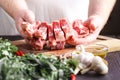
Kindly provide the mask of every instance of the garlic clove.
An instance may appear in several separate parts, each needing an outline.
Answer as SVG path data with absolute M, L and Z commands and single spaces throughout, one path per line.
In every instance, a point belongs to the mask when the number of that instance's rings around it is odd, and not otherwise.
M 105 63 L 101 57 L 97 56 L 96 55 L 93 59 L 92 65 L 92 69 L 96 72 L 100 74 L 104 74 L 103 75 L 108 73 L 108 67 Z

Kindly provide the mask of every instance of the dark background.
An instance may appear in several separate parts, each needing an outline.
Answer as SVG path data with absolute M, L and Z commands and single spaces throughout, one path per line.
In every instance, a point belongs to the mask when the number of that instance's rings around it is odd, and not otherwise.
M 118 36 L 116 35 L 120 36 L 120 0 L 117 0 L 117 1 L 110 16 L 107 23 L 103 29 L 100 34 L 105 35 L 114 35 Z M 107 4 L 107 3 L 106 2 L 106 4 Z

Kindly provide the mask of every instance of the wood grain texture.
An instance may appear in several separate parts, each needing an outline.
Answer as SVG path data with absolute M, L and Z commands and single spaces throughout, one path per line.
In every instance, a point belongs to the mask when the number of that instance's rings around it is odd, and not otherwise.
M 25 40 L 15 40 L 17 41 L 12 41 L 12 45 L 13 44 L 17 46 L 18 46 L 18 48 L 26 52 L 42 53 L 51 54 L 58 55 L 56 56 L 61 55 L 62 55 L 66 53 L 70 53 L 75 50 L 75 47 L 71 46 L 73 47 L 69 46 L 68 48 L 68 45 L 65 49 L 61 50 L 51 50 L 53 51 L 46 49 L 44 49 L 40 51 L 33 51 L 30 46 L 26 44 Z M 106 45 L 108 48 L 108 52 L 120 51 L 120 40 L 118 39 L 113 38 L 104 36 L 99 36 L 97 40 L 94 42 L 90 44 L 99 44 Z

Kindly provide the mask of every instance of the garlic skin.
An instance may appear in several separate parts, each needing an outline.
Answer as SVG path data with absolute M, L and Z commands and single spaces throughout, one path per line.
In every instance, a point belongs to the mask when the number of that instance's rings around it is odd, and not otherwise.
M 92 53 L 86 52 L 82 52 L 82 53 L 78 55 L 78 58 L 80 62 L 81 63 L 85 65 L 86 65 L 86 67 L 90 65 L 92 63 L 94 55 Z
M 93 56 L 95 55 L 89 52 L 86 52 L 84 46 L 83 45 L 79 45 L 77 46 L 76 47 L 76 52 L 75 50 L 72 54 L 72 58 L 78 59 L 79 60 L 79 64 L 76 68 L 75 70 L 75 74 L 76 74 L 80 71 L 81 74 L 84 74 L 91 70 L 92 70 L 100 74 L 104 74 L 103 75 L 108 73 L 108 70 L 107 61 L 98 56 Z
M 88 52 L 86 52 L 84 46 L 82 45 L 78 45 L 77 47 L 76 45 L 76 49 L 77 51 L 81 51 L 78 55 L 78 59 L 80 62 L 84 67 L 85 68 L 89 66 L 92 62 L 92 60 L 94 56 L 92 53 Z
M 105 75 L 106 74 L 108 73 L 108 68 L 107 64 L 105 64 L 102 58 L 98 56 L 96 56 L 93 58 L 92 65 L 91 65 L 93 70 L 98 73 L 101 74 Z

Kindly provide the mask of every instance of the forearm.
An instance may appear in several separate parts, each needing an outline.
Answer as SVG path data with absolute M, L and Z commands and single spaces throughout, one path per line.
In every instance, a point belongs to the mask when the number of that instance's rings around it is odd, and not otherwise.
M 88 17 L 94 15 L 92 16 L 96 15 L 94 16 L 98 16 L 102 19 L 103 23 L 103 27 L 104 25 L 107 21 L 110 14 L 113 8 L 116 1 L 117 0 L 90 0 L 89 10 L 89 14 Z
M 10 16 L 14 18 L 15 16 L 13 15 L 18 13 L 16 12 L 19 10 L 24 10 L 28 8 L 26 3 L 25 0 L 0 0 L 0 5 Z

